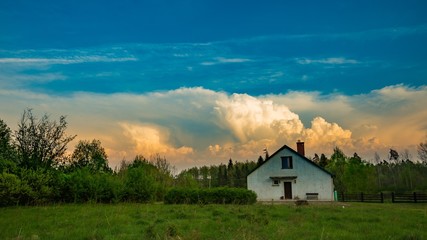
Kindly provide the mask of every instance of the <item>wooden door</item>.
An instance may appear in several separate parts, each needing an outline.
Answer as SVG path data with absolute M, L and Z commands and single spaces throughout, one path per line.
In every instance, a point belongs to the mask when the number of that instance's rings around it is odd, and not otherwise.
M 284 182 L 284 187 L 285 199 L 292 199 L 292 183 L 290 182 Z

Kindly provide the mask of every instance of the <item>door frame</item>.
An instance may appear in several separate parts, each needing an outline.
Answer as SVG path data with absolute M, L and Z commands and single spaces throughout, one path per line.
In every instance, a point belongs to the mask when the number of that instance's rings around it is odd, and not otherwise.
M 292 182 L 288 181 L 284 182 L 284 199 L 286 200 L 293 199 L 292 194 Z

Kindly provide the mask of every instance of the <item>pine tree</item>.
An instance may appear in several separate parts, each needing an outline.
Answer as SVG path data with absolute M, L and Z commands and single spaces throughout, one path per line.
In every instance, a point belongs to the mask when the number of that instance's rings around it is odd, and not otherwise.
M 263 164 L 264 160 L 262 157 L 263 156 L 259 156 L 257 163 L 257 166 L 259 166 Z

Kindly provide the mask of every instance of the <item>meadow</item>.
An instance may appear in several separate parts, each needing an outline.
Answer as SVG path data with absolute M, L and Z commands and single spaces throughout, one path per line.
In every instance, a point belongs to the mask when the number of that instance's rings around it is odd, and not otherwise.
M 122 203 L 118 204 L 73 204 L 27 207 L 23 206 L 0 208 L 0 239 L 196 239 L 354 239 L 427 239 L 427 204 L 400 204 L 350 203 L 325 203 L 311 204 L 307 206 L 296 206 L 292 204 L 273 204 L 269 203 L 250 205 L 177 205 L 151 204 Z

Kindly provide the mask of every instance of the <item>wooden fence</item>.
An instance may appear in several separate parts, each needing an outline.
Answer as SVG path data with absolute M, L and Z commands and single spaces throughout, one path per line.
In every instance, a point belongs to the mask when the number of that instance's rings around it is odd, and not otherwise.
M 340 195 L 339 193 L 338 201 L 347 202 L 376 202 L 383 203 L 384 201 L 384 195 L 383 193 L 377 194 L 371 194 L 361 193 L 355 194 L 341 193 Z
M 345 202 L 371 202 L 384 203 L 385 201 L 395 203 L 427 203 L 427 194 L 423 193 L 418 193 L 414 192 L 410 194 L 404 194 L 396 193 L 392 192 L 391 194 L 377 193 L 378 194 L 356 193 L 358 194 L 350 193 L 342 193 L 338 194 L 338 201 Z
M 393 193 L 391 194 L 393 203 L 405 203 L 412 202 L 416 203 L 421 202 L 427 203 L 427 194 L 423 193 L 417 193 L 415 192 L 411 194 L 399 194 Z

